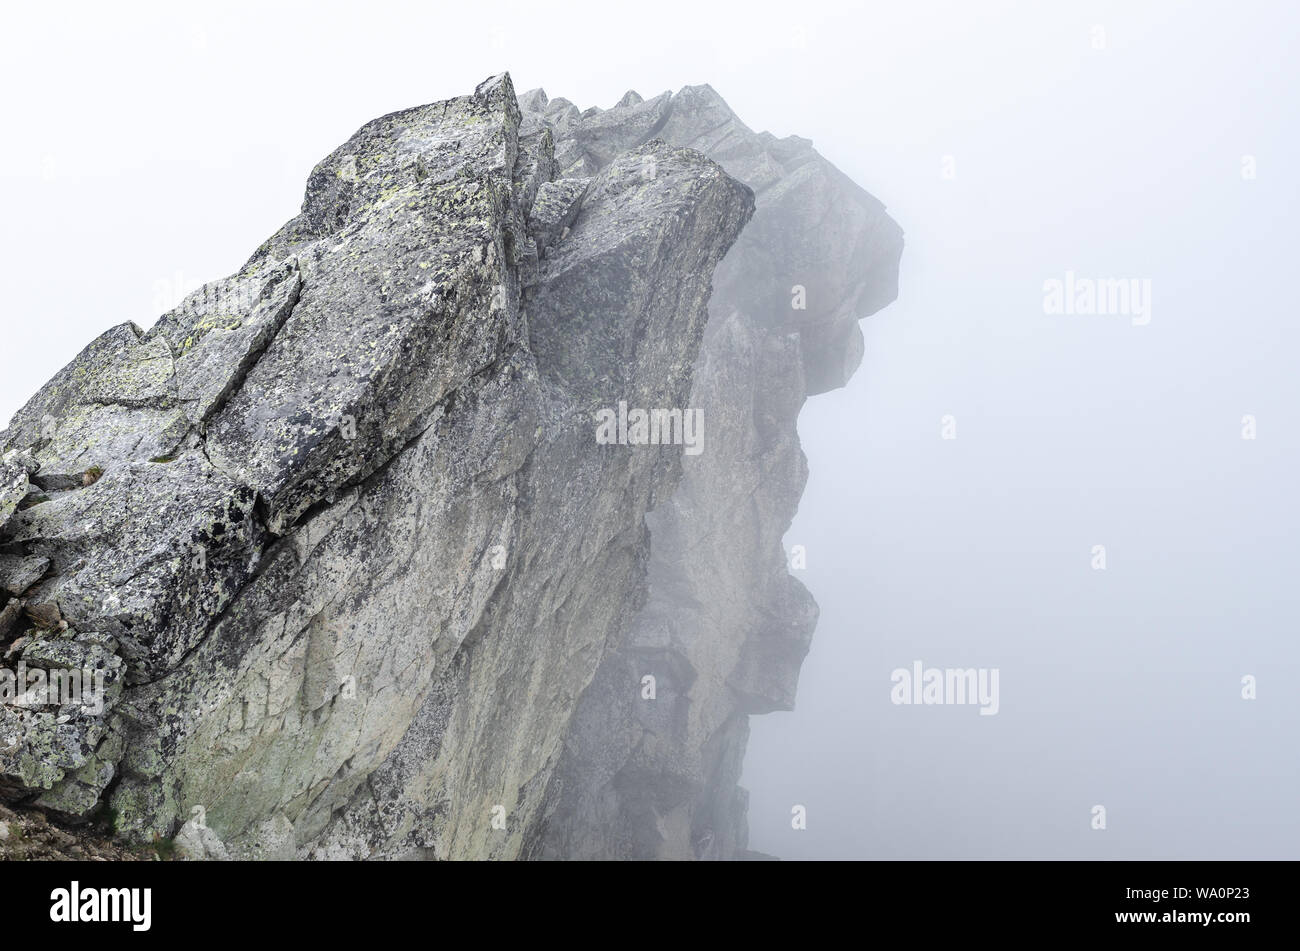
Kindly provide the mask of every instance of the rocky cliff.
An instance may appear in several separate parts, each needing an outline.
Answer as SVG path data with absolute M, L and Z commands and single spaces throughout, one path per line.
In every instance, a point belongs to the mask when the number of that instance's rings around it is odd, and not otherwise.
M 817 610 L 787 570 L 782 543 L 807 473 L 794 426 L 804 397 L 844 384 L 863 355 L 857 321 L 894 299 L 902 234 L 881 206 L 799 139 L 752 133 L 708 86 L 643 100 L 633 92 L 605 112 L 514 90 L 504 74 L 461 97 L 372 120 L 311 172 L 301 213 L 261 246 L 239 273 L 201 288 L 145 331 L 130 323 L 106 331 L 34 396 L 0 436 L 0 644 L 6 670 L 44 671 L 44 687 L 0 682 L 0 798 L 72 823 L 108 815 L 127 841 L 177 837 L 190 855 L 319 858 L 731 858 L 746 854 L 745 795 L 737 786 L 750 714 L 789 708 Z M 96 691 L 58 692 L 77 671 Z

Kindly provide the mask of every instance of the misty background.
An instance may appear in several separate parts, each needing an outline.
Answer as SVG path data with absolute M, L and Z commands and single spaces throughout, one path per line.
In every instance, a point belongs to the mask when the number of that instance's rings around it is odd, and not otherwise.
M 1300 13 L 1291 3 L 901 3 L 644 4 L 225 3 L 190 12 L 159 3 L 12 9 L 0 41 L 3 115 L 0 423 L 101 331 L 129 319 L 146 328 L 186 292 L 234 270 L 298 208 L 310 168 L 371 117 L 468 92 L 484 77 L 508 68 L 517 87 L 609 108 L 631 87 L 644 95 L 709 82 L 752 129 L 802 136 L 887 206 L 906 233 L 898 302 L 863 322 L 867 356 L 848 388 L 810 399 L 799 422 L 811 478 L 786 543 L 807 549 L 803 579 L 823 611 L 793 712 L 754 718 L 747 764 L 752 848 L 789 858 L 1300 858 L 1297 594 L 1297 250 L 1300 88 L 1292 54 Z M 1000 713 L 982 717 L 975 706 L 893 706 L 890 672 L 918 660 L 931 667 L 998 667 Z M 1151 281 L 1151 318 L 1045 314 L 1043 283 L 1075 276 Z M 791 829 L 791 806 L 807 807 L 807 829 Z M 1258 699 L 1242 699 L 1244 675 L 1257 677 Z M 1093 806 L 1106 806 L 1107 829 L 1092 829 Z M 1105 545 L 1106 570 L 1093 570 L 1093 545 Z M 956 439 L 940 438 L 943 417 L 952 416 Z M 1249 414 L 1258 438 L 1241 438 Z

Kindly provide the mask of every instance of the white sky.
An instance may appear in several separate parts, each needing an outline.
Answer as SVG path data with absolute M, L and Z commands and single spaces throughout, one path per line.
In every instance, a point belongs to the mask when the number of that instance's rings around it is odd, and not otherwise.
M 509 68 L 519 91 L 538 86 L 586 106 L 708 81 L 752 128 L 803 136 L 885 203 L 907 233 L 900 301 L 866 323 L 867 359 L 848 389 L 810 401 L 801 424 L 813 476 L 789 541 L 809 547 L 808 582 L 824 610 L 795 713 L 756 719 L 746 781 L 752 792 L 752 846 L 786 856 L 1297 857 L 1297 767 L 1296 424 L 1297 89 L 1294 47 L 1300 15 L 1285 3 L 810 3 L 271 3 L 10 5 L 0 43 L 3 217 L 1 421 L 102 330 L 127 319 L 146 327 L 182 292 L 229 273 L 298 208 L 308 170 L 370 117 L 467 92 L 485 76 Z M 918 659 L 932 665 L 1000 667 L 1002 713 L 889 705 L 889 671 Z M 1141 328 L 1116 318 L 1044 316 L 1041 284 L 1066 273 L 1152 280 L 1153 321 Z M 1240 676 L 1259 676 L 1260 700 L 1238 699 Z M 1107 572 L 1088 569 L 1091 545 L 1108 545 Z M 791 804 L 809 807 L 808 830 L 789 830 Z M 1108 805 L 1108 830 L 1089 829 L 1092 805 Z M 1258 416 L 1258 440 L 1239 439 L 1245 413 Z M 958 439 L 939 440 L 942 415 L 957 417 Z M 1242 155 L 1256 156 L 1258 178 L 1242 180 Z M 953 156 L 955 179 L 941 178 L 943 156 Z

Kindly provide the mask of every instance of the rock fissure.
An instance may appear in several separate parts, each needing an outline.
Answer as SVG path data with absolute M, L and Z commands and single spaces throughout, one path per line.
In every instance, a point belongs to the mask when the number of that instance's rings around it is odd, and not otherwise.
M 26 561 L 0 593 L 0 646 L 109 666 L 113 695 L 97 715 L 1 705 L 0 798 L 75 822 L 112 810 L 119 836 L 139 843 L 178 834 L 197 855 L 255 858 L 727 858 L 747 855 L 743 791 L 736 788 L 750 713 L 788 707 L 817 610 L 786 569 L 781 541 L 805 481 L 795 425 L 804 398 L 847 380 L 858 320 L 893 300 L 902 235 L 880 206 L 801 140 L 752 133 L 707 85 L 585 112 L 538 90 L 518 96 L 504 73 L 460 97 L 368 122 L 312 171 L 301 210 L 231 277 L 199 288 L 145 333 L 132 323 L 109 329 L 35 395 L 0 436 L 0 551 Z M 686 458 L 679 445 L 601 446 L 593 413 L 617 404 L 701 410 L 707 427 L 704 453 Z M 806 310 L 791 310 L 793 284 L 817 289 Z M 40 630 L 24 619 L 34 608 L 64 625 Z

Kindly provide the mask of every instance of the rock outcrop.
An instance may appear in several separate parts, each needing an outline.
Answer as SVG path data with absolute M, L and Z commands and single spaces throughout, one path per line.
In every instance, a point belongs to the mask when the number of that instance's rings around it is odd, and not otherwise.
M 728 858 L 746 855 L 744 792 L 737 787 L 749 715 L 790 706 L 817 610 L 787 569 L 781 544 L 806 478 L 794 424 L 805 396 L 844 384 L 863 355 L 858 320 L 894 299 L 902 234 L 880 205 L 799 139 L 751 133 L 708 86 L 586 111 L 536 90 L 518 97 L 504 74 L 464 96 L 371 121 L 312 171 L 301 210 L 235 274 L 198 290 L 146 331 L 127 323 L 101 335 L 20 410 L 0 439 L 0 642 L 7 668 L 83 674 L 83 694 L 17 688 L 0 697 L 0 797 L 73 823 L 111 812 L 118 833 L 138 843 L 178 836 L 193 856 L 271 858 Z M 635 408 L 658 408 L 653 438 L 639 439 Z M 602 410 L 622 419 L 614 445 L 596 435 Z

